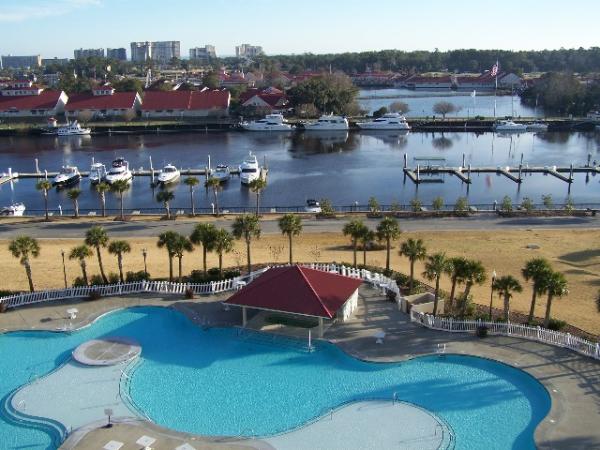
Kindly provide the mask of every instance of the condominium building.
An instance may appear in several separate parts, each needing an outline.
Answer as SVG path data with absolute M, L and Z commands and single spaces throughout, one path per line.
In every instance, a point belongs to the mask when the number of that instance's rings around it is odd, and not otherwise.
M 41 60 L 42 65 L 45 66 L 54 65 L 52 64 L 59 65 L 65 65 L 69 64 L 70 60 L 67 58 L 59 58 L 55 57 L 53 58 L 46 58 Z
M 180 41 L 162 41 L 152 42 L 147 41 L 143 42 L 131 42 L 131 60 L 135 62 L 144 62 L 148 60 L 152 60 L 164 64 L 168 63 L 174 58 L 180 58 Z
M 236 58 L 251 58 L 260 55 L 264 53 L 262 46 L 256 46 L 248 44 L 242 44 L 236 47 Z
M 79 59 L 91 57 L 97 57 L 104 58 L 105 53 L 103 48 L 93 49 L 83 49 L 82 48 L 74 50 L 74 57 L 75 59 Z
M 41 66 L 41 55 L 23 56 L 19 56 L 7 55 L 5 56 L 1 56 L 0 61 L 0 68 L 5 68 L 3 69 L 12 68 L 18 69 L 25 68 L 32 68 Z
M 144 62 L 150 60 L 152 55 L 152 43 L 148 41 L 143 42 L 133 42 L 130 44 L 131 50 L 131 61 L 136 62 Z
M 202 47 L 189 48 L 189 56 L 190 60 L 197 61 L 202 64 L 209 64 L 212 59 L 216 58 L 216 53 L 215 46 L 211 45 L 206 45 Z
M 107 58 L 121 61 L 125 61 L 127 60 L 127 56 L 126 49 L 124 48 L 107 48 L 106 53 Z

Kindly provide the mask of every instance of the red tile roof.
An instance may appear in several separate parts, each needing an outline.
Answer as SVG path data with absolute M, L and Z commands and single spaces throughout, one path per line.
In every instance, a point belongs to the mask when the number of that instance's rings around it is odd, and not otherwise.
M 191 97 L 191 91 L 145 91 L 142 104 L 142 111 L 152 110 L 179 109 L 185 110 L 189 108 Z
M 0 97 L 0 111 L 17 110 L 22 110 L 43 109 L 47 110 L 54 109 L 56 106 L 63 91 L 43 91 L 40 95 L 24 96 L 4 96 Z
M 133 108 L 137 92 L 116 92 L 111 95 L 103 95 L 99 96 L 88 93 L 82 94 L 74 94 L 69 96 L 69 100 L 65 108 L 68 111 L 91 109 L 97 110 L 104 109 L 128 109 Z
M 240 306 L 285 312 L 331 319 L 350 297 L 362 282 L 361 280 L 331 273 L 297 266 L 271 268 L 257 279 L 230 297 L 224 303 Z
M 217 109 L 226 109 L 229 107 L 230 99 L 230 91 L 224 90 L 214 90 L 192 91 L 189 109 L 194 110 Z

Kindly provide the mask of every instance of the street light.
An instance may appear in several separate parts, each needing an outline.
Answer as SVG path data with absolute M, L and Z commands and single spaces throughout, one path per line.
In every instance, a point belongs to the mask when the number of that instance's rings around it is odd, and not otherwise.
M 493 270 L 491 280 L 491 285 L 490 300 L 489 313 L 490 321 L 492 321 L 492 314 L 493 302 L 494 286 L 497 275 L 495 270 Z
M 66 290 L 68 288 L 67 283 L 67 278 L 65 262 L 65 252 L 62 248 L 61 250 L 62 262 L 63 268 L 63 272 L 64 284 Z
M 144 264 L 144 272 L 146 276 L 148 275 L 147 268 L 147 249 L 143 247 L 142 252 Z

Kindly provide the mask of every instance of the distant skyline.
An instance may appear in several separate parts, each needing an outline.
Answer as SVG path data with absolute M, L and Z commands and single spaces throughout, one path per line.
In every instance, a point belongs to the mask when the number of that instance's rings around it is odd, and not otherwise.
M 429 0 L 407 3 L 397 0 L 380 0 L 373 2 L 362 0 L 304 0 L 300 2 L 281 0 L 214 0 L 202 6 L 203 2 L 184 0 L 172 3 L 155 0 L 136 1 L 118 0 L 20 0 L 1 7 L 0 14 L 0 54 L 28 55 L 41 54 L 43 58 L 72 58 L 74 48 L 126 48 L 130 58 L 130 41 L 180 40 L 182 57 L 187 57 L 189 48 L 209 44 L 215 45 L 218 56 L 229 56 L 235 54 L 235 46 L 244 43 L 262 46 L 266 54 L 334 53 L 390 49 L 407 50 L 448 50 L 464 48 L 522 50 L 533 50 L 600 46 L 600 35 L 597 30 L 597 21 L 600 16 L 600 3 L 596 0 L 574 0 L 566 4 L 555 0 L 522 2 L 518 0 L 507 0 L 493 5 L 483 1 L 464 1 L 452 2 Z

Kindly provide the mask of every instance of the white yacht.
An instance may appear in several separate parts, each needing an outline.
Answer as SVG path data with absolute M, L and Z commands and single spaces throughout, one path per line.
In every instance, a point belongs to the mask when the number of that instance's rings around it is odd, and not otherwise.
M 112 162 L 110 170 L 107 173 L 105 177 L 105 181 L 110 184 L 112 184 L 117 181 L 122 180 L 129 181 L 133 178 L 133 174 L 129 168 L 129 163 L 122 157 L 116 159 Z
M 310 131 L 318 131 L 325 130 L 329 131 L 334 130 L 348 130 L 349 128 L 348 120 L 344 116 L 327 115 L 323 115 L 315 122 L 305 123 L 304 126 L 305 130 Z
M 62 167 L 60 171 L 54 178 L 52 182 L 53 186 L 61 187 L 70 186 L 76 184 L 80 181 L 81 177 L 80 173 L 76 166 L 67 166 Z
M 3 216 L 23 216 L 26 209 L 25 205 L 22 203 L 14 203 L 14 204 L 4 207 L 0 210 L 0 215 Z
M 240 166 L 240 177 L 241 183 L 247 185 L 260 177 L 260 168 L 256 156 L 251 153 L 247 156 L 244 160 Z
M 171 164 L 167 164 L 163 168 L 158 175 L 157 179 L 158 183 L 163 185 L 173 183 L 177 181 L 180 177 L 180 172 L 175 166 Z
M 526 127 L 527 131 L 541 132 L 545 132 L 548 131 L 548 125 L 542 122 L 534 122 L 526 125 Z
M 220 164 L 222 165 L 217 165 L 216 169 L 212 172 L 211 177 L 218 179 L 220 183 L 226 182 L 230 179 L 231 175 L 229 166 Z
M 244 130 L 251 131 L 292 131 L 292 125 L 288 123 L 285 119 L 282 114 L 268 114 L 262 119 L 254 121 L 246 122 L 242 122 L 241 126 Z
M 527 125 L 523 124 L 518 124 L 510 120 L 501 120 L 494 124 L 494 131 L 501 132 L 523 132 L 527 131 Z
M 105 180 L 107 173 L 105 164 L 100 163 L 93 163 L 90 168 L 89 179 L 92 184 L 97 184 Z
M 64 136 L 85 135 L 91 135 L 91 128 L 84 128 L 80 126 L 76 119 L 74 121 L 69 123 L 65 126 L 59 127 L 56 134 L 59 136 Z
M 307 212 L 311 213 L 315 213 L 317 214 L 322 212 L 322 209 L 319 202 L 316 200 L 312 199 L 308 199 L 306 203 L 305 210 Z
M 404 116 L 398 113 L 387 113 L 382 116 L 378 118 L 371 121 L 365 122 L 360 122 L 356 124 L 360 129 L 367 130 L 410 130 L 410 127 L 407 122 Z

